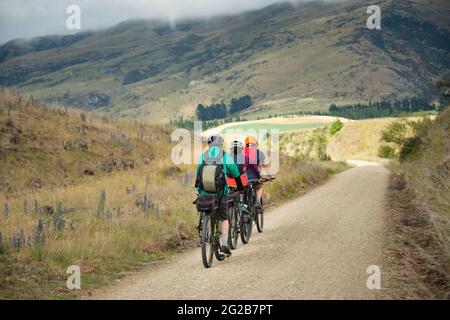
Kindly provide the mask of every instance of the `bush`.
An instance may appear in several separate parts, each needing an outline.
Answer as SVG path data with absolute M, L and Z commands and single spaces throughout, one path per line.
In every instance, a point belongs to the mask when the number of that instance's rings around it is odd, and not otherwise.
M 381 145 L 379 148 L 378 152 L 378 156 L 382 158 L 392 159 L 393 158 L 396 156 L 395 149 L 388 145 Z
M 331 124 L 329 131 L 331 135 L 334 135 L 342 129 L 344 125 L 343 124 L 338 118 L 336 121 Z
M 382 134 L 382 141 L 395 144 L 400 150 L 399 155 L 399 159 L 401 162 L 412 159 L 418 154 L 420 149 L 423 145 L 423 140 L 428 130 L 432 123 L 432 121 L 429 117 L 425 117 L 417 121 L 402 120 L 391 123 Z
M 416 136 L 406 140 L 402 146 L 402 147 L 399 154 L 399 160 L 402 162 L 406 160 L 411 160 L 417 157 L 421 148 L 423 144 L 422 139 L 420 136 Z
M 327 161 L 331 160 L 331 157 L 327 154 L 326 149 L 327 151 L 327 145 L 328 141 L 327 140 L 325 128 L 323 129 L 318 129 L 315 133 L 314 138 L 315 152 L 316 150 L 317 159 L 321 161 Z

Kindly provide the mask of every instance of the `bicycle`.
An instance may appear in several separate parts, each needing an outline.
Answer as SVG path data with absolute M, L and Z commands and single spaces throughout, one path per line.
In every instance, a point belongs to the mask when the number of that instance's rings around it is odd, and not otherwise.
M 220 252 L 220 237 L 218 213 L 219 207 L 219 200 L 214 197 L 206 197 L 202 198 L 198 198 L 195 203 L 200 214 L 199 233 L 201 240 L 201 245 L 202 261 L 205 268 L 209 268 L 213 265 L 214 255 L 218 261 L 223 261 L 226 256 Z
M 232 191 L 230 194 L 230 203 L 228 216 L 230 225 L 229 234 L 229 244 L 230 248 L 234 250 L 237 248 L 238 244 L 239 236 L 244 244 L 247 244 L 249 240 L 249 229 L 251 229 L 251 224 L 250 213 L 247 209 L 244 204 L 244 195 L 236 191 Z
M 241 221 L 240 226 L 240 232 L 241 240 L 244 244 L 248 244 L 251 236 L 253 223 L 252 220 L 251 213 L 248 209 L 248 207 L 245 203 L 244 198 L 245 200 L 245 195 L 241 194 L 240 200 L 239 204 Z
M 263 231 L 263 224 L 264 220 L 263 216 L 263 212 L 256 212 L 256 186 L 258 185 L 259 181 L 260 180 L 255 180 L 257 181 L 249 181 L 249 184 L 246 196 L 246 201 L 247 207 L 250 213 L 251 221 L 255 221 L 259 234 Z M 250 228 L 250 233 L 249 237 L 251 236 L 252 228 Z
M 254 221 L 256 226 L 259 233 L 262 233 L 264 228 L 264 206 L 263 199 L 261 199 L 261 210 L 256 211 L 256 186 L 261 183 L 269 182 L 275 179 L 271 175 L 266 177 L 260 177 L 260 180 L 249 181 L 249 185 L 247 195 L 247 199 L 246 203 L 251 214 L 251 220 Z M 250 229 L 250 236 L 251 234 L 251 228 Z

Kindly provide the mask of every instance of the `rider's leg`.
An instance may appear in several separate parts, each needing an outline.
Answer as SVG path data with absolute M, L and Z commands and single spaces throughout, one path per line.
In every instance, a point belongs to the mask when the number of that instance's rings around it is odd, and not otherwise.
M 263 203 L 261 201 L 263 194 L 264 191 L 262 186 L 259 186 L 256 191 L 256 203 L 260 205 Z
M 228 205 L 227 200 L 222 198 L 220 203 L 219 205 L 220 217 L 219 230 L 221 234 L 221 236 L 222 244 L 221 242 L 222 249 L 224 253 L 231 254 L 228 244 L 229 220 L 228 222 Z
M 220 222 L 219 228 L 222 238 L 222 245 L 228 245 L 228 238 L 229 226 L 229 222 L 228 220 L 224 220 Z

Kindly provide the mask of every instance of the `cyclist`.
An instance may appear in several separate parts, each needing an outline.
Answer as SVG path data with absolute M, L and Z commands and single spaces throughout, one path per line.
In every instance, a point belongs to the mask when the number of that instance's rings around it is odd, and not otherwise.
M 258 147 L 258 139 L 253 136 L 248 136 L 245 140 L 244 156 L 245 160 L 245 165 L 247 176 L 249 182 L 257 182 L 255 186 L 256 190 L 256 201 L 255 208 L 258 214 L 263 210 L 261 200 L 264 192 L 262 184 L 260 181 L 261 175 L 261 167 L 268 167 L 269 163 L 265 155 Z
M 245 163 L 244 148 L 244 144 L 240 141 L 236 140 L 231 143 L 230 149 L 230 153 L 233 157 L 234 162 L 237 164 L 241 173 L 245 172 Z
M 226 254 L 231 255 L 231 251 L 228 244 L 228 235 L 229 229 L 228 214 L 228 204 L 227 197 L 229 190 L 226 177 L 235 178 L 239 190 L 243 189 L 240 177 L 240 172 L 238 167 L 231 156 L 223 150 L 224 140 L 221 135 L 213 135 L 208 138 L 208 149 L 203 153 L 197 168 L 196 181 L 195 187 L 196 187 L 200 197 L 212 195 L 218 197 L 219 203 L 219 230 L 221 234 L 221 251 Z
M 244 144 L 241 142 L 236 140 L 231 143 L 230 149 L 230 153 L 233 158 L 234 161 L 238 167 L 240 172 L 241 181 L 243 188 L 247 187 L 248 185 L 247 175 L 246 174 L 244 150 Z M 230 188 L 237 188 L 237 184 L 234 178 L 231 178 L 227 177 L 227 181 Z

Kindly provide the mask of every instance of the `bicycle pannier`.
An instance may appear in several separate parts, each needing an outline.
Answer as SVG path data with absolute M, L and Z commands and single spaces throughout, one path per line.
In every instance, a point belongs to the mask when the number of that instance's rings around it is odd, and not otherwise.
M 213 212 L 213 211 L 218 209 L 218 201 L 216 197 L 212 196 L 201 196 L 203 197 L 199 197 L 196 203 L 196 207 L 199 212 Z

